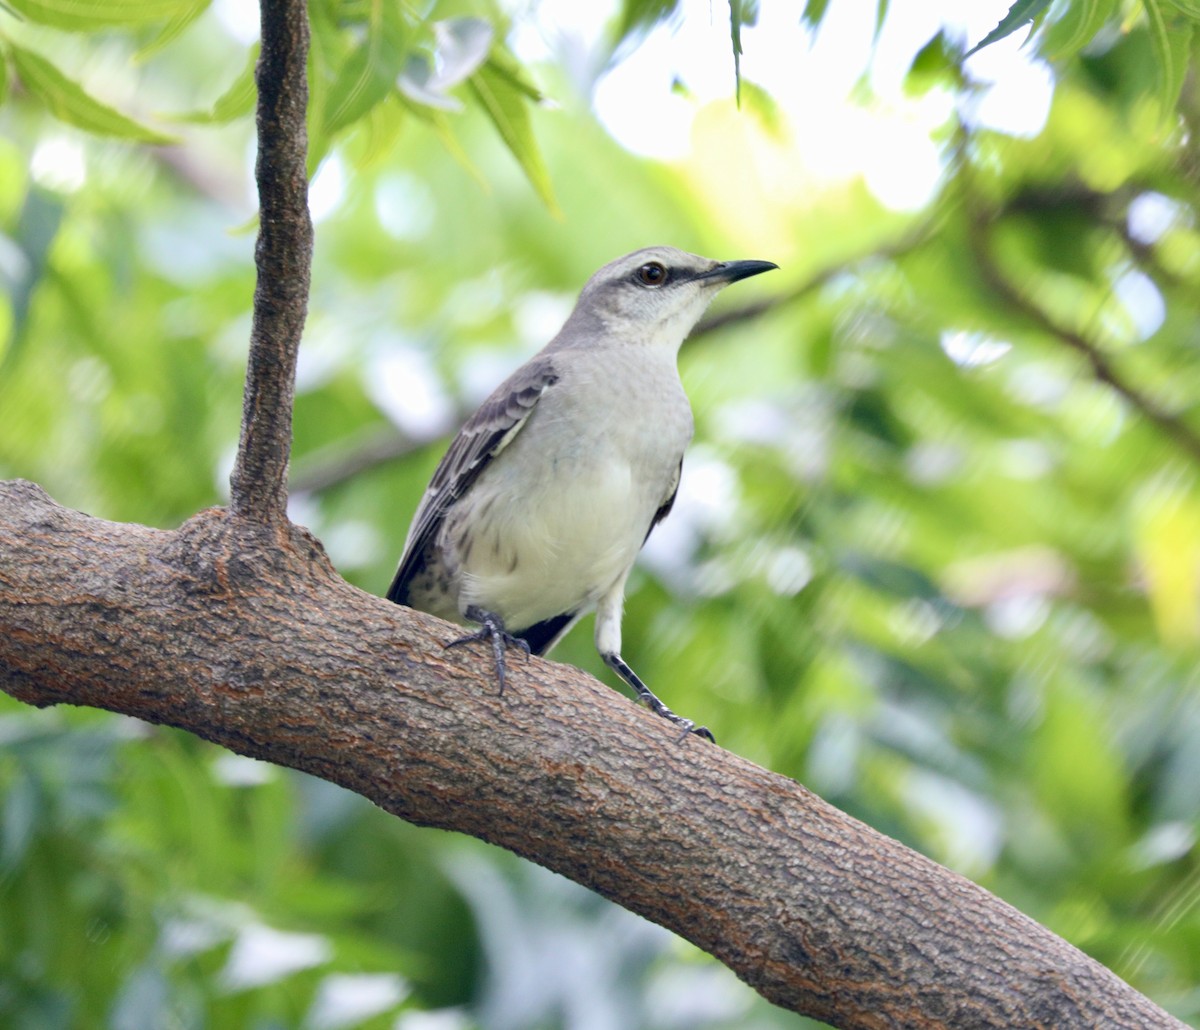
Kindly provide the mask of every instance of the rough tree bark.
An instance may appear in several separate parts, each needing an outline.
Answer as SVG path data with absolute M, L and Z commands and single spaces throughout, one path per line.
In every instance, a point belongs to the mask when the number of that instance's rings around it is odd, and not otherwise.
M 273 522 L 286 521 L 287 480 L 297 355 L 307 310 L 313 236 L 307 200 L 306 64 L 310 30 L 303 7 L 289 0 L 261 0 L 261 48 L 255 76 L 258 95 L 256 122 L 258 146 L 256 164 L 260 227 L 255 252 L 257 275 L 240 440 L 231 482 L 231 510 L 240 516 Z
M 303 204 L 304 0 L 265 0 L 260 131 L 289 138 L 263 141 L 260 273 L 242 439 L 231 509 L 203 511 L 175 532 L 112 524 L 58 507 L 33 483 L 0 483 L 0 689 L 32 705 L 90 705 L 185 729 L 244 754 L 301 769 L 354 790 L 403 819 L 473 834 L 554 869 L 696 942 L 775 1003 L 846 1028 L 1183 1026 L 1094 961 L 987 892 L 837 811 L 797 784 L 695 738 L 676 744 L 672 728 L 579 671 L 537 659 L 513 662 L 511 688 L 498 698 L 487 662 L 471 649 L 442 650 L 457 629 L 358 591 L 336 576 L 318 542 L 283 518 L 292 374 L 304 312 L 311 231 Z

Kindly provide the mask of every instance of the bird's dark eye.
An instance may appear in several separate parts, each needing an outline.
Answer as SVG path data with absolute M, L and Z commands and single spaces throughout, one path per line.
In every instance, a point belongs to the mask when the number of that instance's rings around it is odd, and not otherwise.
M 636 273 L 638 280 L 647 287 L 659 287 L 667 280 L 667 271 L 664 265 L 658 262 L 650 262 L 641 266 Z

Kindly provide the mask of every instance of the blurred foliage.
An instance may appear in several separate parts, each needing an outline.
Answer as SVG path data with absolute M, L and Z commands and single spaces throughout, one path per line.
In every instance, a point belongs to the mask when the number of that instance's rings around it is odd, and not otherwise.
M 859 178 L 831 183 L 810 174 L 785 112 L 755 83 L 696 112 L 691 159 L 659 164 L 623 152 L 593 118 L 568 46 L 551 62 L 525 68 L 508 48 L 513 12 L 494 3 L 444 0 L 420 8 L 360 0 L 312 2 L 312 145 L 318 227 L 312 300 L 298 383 L 293 517 L 315 529 L 350 580 L 382 592 L 445 433 L 504 373 L 547 340 L 588 274 L 616 254 L 657 241 L 719 256 L 772 258 L 784 271 L 731 290 L 680 358 L 699 424 L 675 514 L 654 534 L 626 606 L 626 655 L 670 705 L 709 724 L 723 745 L 808 784 L 841 807 L 980 882 L 1074 942 L 1174 1012 L 1200 1026 L 1200 428 L 1200 152 L 1192 2 L 1016 4 L 995 35 L 1034 21 L 1033 48 L 1054 65 L 1054 100 L 1044 128 L 1023 138 L 974 125 L 966 41 L 941 31 L 912 55 L 911 97 L 945 96 L 939 186 L 920 210 L 889 210 Z M 330 785 L 234 757 L 184 735 L 89 711 L 34 712 L 0 697 L 0 1025 L 16 1027 L 791 1027 L 810 1024 L 771 1008 L 694 949 L 571 885 L 475 842 L 405 825 Z M 0 118 L 0 475 L 33 478 L 61 502 L 109 518 L 170 527 L 223 497 L 237 433 L 253 278 L 249 174 L 253 54 L 203 2 L 5 0 L 0 37 L 7 74 Z M 609 67 L 683 7 L 671 1 L 624 0 L 597 46 Z M 555 655 L 603 675 L 585 628 Z M 770 8 L 744 2 L 731 8 L 731 43 L 751 47 L 742 30 Z M 837 5 L 809 1 L 802 16 L 816 29 Z

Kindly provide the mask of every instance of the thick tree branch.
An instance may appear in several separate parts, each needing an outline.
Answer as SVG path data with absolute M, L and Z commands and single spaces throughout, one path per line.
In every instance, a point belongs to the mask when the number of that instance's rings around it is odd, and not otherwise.
M 308 24 L 304 0 L 261 0 L 262 47 L 256 71 L 258 152 L 256 174 L 260 203 L 260 226 L 256 249 L 257 279 L 239 448 L 231 480 L 231 509 L 238 515 L 276 524 L 286 519 L 287 467 L 290 452 L 295 368 L 307 307 L 312 246 L 312 226 L 307 205 L 306 134 Z
M 174 725 L 244 754 L 300 769 L 350 788 L 403 819 L 477 835 L 562 873 L 697 943 L 775 1003 L 846 1028 L 1182 1027 L 1104 968 L 986 891 L 837 811 L 800 786 L 701 740 L 676 741 L 670 726 L 577 670 L 536 659 L 512 661 L 510 690 L 498 698 L 487 659 L 472 649 L 442 650 L 458 629 L 355 590 L 335 575 L 319 545 L 302 531 L 205 511 L 174 532 L 112 524 L 58 507 L 31 483 L 0 484 L 0 689 L 33 705 L 83 704 Z

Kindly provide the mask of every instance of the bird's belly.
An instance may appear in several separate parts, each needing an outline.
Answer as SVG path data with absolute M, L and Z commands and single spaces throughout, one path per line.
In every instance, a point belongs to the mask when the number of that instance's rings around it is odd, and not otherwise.
M 611 459 L 572 468 L 547 469 L 543 479 L 532 484 L 523 477 L 520 490 L 511 490 L 501 467 L 471 492 L 480 515 L 469 545 L 461 551 L 460 610 L 474 604 L 500 615 L 511 629 L 522 629 L 559 614 L 582 610 L 594 604 L 633 564 L 657 505 L 636 488 L 629 463 Z

